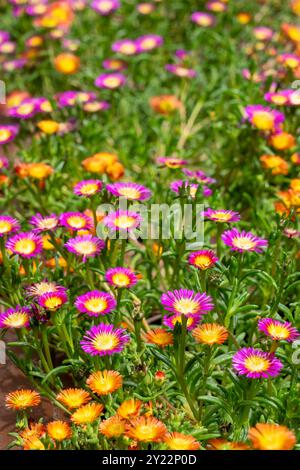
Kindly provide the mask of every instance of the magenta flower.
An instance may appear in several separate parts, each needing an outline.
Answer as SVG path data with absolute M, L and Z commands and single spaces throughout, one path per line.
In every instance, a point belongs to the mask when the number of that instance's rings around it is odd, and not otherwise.
M 136 284 L 137 282 L 137 277 L 136 275 L 131 269 L 122 267 L 114 267 L 116 268 L 111 268 L 106 272 L 105 276 L 105 280 L 111 285 L 115 287 L 122 288 L 129 288 Z
M 0 172 L 3 169 L 8 168 L 9 164 L 9 163 L 8 159 L 5 156 L 1 155 L 0 156 Z
M 14 308 L 10 308 L 5 312 L 0 314 L 0 328 L 4 329 L 17 328 L 15 329 L 24 328 L 28 328 L 30 325 L 30 307 L 22 307 L 18 305 Z
M 108 15 L 119 8 L 120 8 L 120 4 L 119 0 L 93 0 L 91 4 L 92 8 L 99 13 L 104 16 Z
M 115 298 L 111 294 L 97 290 L 93 290 L 77 297 L 75 303 L 75 307 L 82 313 L 86 313 L 90 316 L 98 317 L 100 315 L 104 315 L 112 312 L 115 308 L 117 304 Z
M 67 212 L 60 215 L 59 221 L 61 225 L 70 229 L 75 230 L 88 230 L 92 228 L 93 226 L 93 220 L 89 217 L 79 212 Z
M 291 323 L 287 322 L 283 322 L 270 318 L 266 318 L 259 320 L 258 325 L 259 330 L 266 334 L 266 335 L 270 337 L 275 341 L 285 340 L 289 342 L 293 342 L 300 335 L 297 329 L 293 327 Z
M 19 126 L 17 125 L 0 125 L 0 145 L 3 144 L 5 144 L 15 139 L 19 131 Z
M 139 37 L 136 41 L 137 47 L 137 49 L 139 53 L 146 52 L 150 51 L 159 47 L 163 44 L 163 39 L 161 36 L 153 34 L 147 34 L 149 35 L 144 35 Z
M 110 89 L 114 89 L 118 88 L 122 86 L 126 83 L 126 78 L 123 74 L 119 73 L 105 73 L 97 77 L 94 83 L 96 87 Z
M 177 194 L 179 194 L 182 190 L 183 187 L 186 193 L 187 192 L 190 197 L 195 198 L 197 192 L 199 188 L 199 184 L 191 183 L 187 181 L 177 180 L 175 181 L 170 183 L 170 189 Z
M 104 218 L 103 222 L 105 226 L 117 231 L 118 230 L 129 231 L 133 230 L 139 226 L 142 220 L 140 214 L 130 211 L 119 210 L 110 213 Z
M 218 260 L 217 256 L 215 255 L 214 251 L 210 250 L 207 250 L 203 249 L 205 250 L 201 250 L 194 252 L 190 253 L 188 260 L 188 263 L 199 269 L 204 270 L 211 268 Z
M 215 23 L 215 17 L 211 14 L 203 12 L 194 12 L 191 16 L 191 20 L 198 25 L 204 27 L 209 27 L 214 25 Z
M 79 256 L 83 256 L 83 262 L 85 262 L 87 258 L 91 257 L 95 257 L 96 255 L 100 253 L 105 246 L 105 242 L 102 240 L 89 234 L 88 235 L 78 236 L 74 238 L 70 238 L 64 246 L 65 246 L 68 251 L 74 253 Z
M 124 60 L 113 58 L 107 58 L 109 59 L 105 59 L 102 63 L 103 68 L 108 70 L 117 71 L 121 71 L 127 68 L 127 64 Z
M 180 325 L 182 322 L 182 315 L 178 314 L 175 314 L 175 315 L 163 317 L 163 324 L 173 330 L 178 322 Z M 189 331 L 193 329 L 198 325 L 201 320 L 201 316 L 187 315 L 185 315 L 187 320 L 186 327 Z
M 268 241 L 264 239 L 259 238 L 255 235 L 250 232 L 244 231 L 240 232 L 235 228 L 231 229 L 233 230 L 228 230 L 223 233 L 221 237 L 224 244 L 230 247 L 232 251 L 237 251 L 241 252 L 248 251 L 255 251 L 259 253 L 262 252 L 262 248 L 267 247 Z
M 165 67 L 166 71 L 167 71 L 179 77 L 184 78 L 194 78 L 197 76 L 197 72 L 195 70 L 187 68 L 181 65 L 175 64 L 167 64 Z
M 106 110 L 110 108 L 110 104 L 106 101 L 102 101 L 97 100 L 93 101 L 89 101 L 89 102 L 83 104 L 83 110 L 86 112 L 90 112 L 90 113 L 102 111 Z
M 38 299 L 38 304 L 42 307 L 48 310 L 55 310 L 59 308 L 65 303 L 66 303 L 68 299 L 67 296 L 65 289 L 58 289 L 57 291 L 47 292 L 41 295 Z
M 207 2 L 205 6 L 207 10 L 211 11 L 218 12 L 218 13 L 226 11 L 227 7 L 227 5 L 221 1 L 219 0 L 212 0 L 208 2 Z
M 66 91 L 56 95 L 56 99 L 59 107 L 63 108 L 64 107 L 71 107 L 76 105 L 77 104 L 83 104 L 92 101 L 96 100 L 96 94 L 92 92 L 78 91 Z
M 212 221 L 217 222 L 224 223 L 237 222 L 240 220 L 240 216 L 238 212 L 236 212 L 229 210 L 222 210 L 224 209 L 214 210 L 209 208 L 201 214 L 206 218 Z
M 17 106 L 13 107 L 8 110 L 8 115 L 12 117 L 23 119 L 28 119 L 34 116 L 38 111 L 38 109 L 34 100 L 30 98 L 23 100 L 22 103 Z
M 187 315 L 200 316 L 210 311 L 215 307 L 210 296 L 205 293 L 195 293 L 193 290 L 181 289 L 179 290 L 169 291 L 161 295 L 161 302 L 166 311 L 167 310 L 179 315 Z
M 234 354 L 232 361 L 233 367 L 239 375 L 244 375 L 249 378 L 265 378 L 274 377 L 278 375 L 282 369 L 283 365 L 273 354 L 257 349 L 250 347 L 249 348 L 245 347 L 240 350 Z
M 88 354 L 94 356 L 96 355 L 101 356 L 110 355 L 121 352 L 124 348 L 125 344 L 130 340 L 129 336 L 124 329 L 120 328 L 115 328 L 114 325 L 101 323 L 96 326 L 94 326 L 86 332 L 81 343 L 82 349 Z
M 35 227 L 33 231 L 38 232 L 50 231 L 56 229 L 58 225 L 59 221 L 58 216 L 55 214 L 44 216 L 42 214 L 38 213 L 36 215 L 31 217 L 29 223 Z
M 279 130 L 282 123 L 283 123 L 285 119 L 285 115 L 276 110 L 271 109 L 271 108 L 260 105 L 250 105 L 245 108 L 245 119 L 247 120 L 259 130 L 264 131 L 273 132 Z
M 293 94 L 296 94 L 294 90 L 280 90 L 282 91 L 270 92 L 269 92 L 264 95 L 264 99 L 269 102 L 275 105 L 280 106 L 288 105 L 292 104 L 291 101 Z
M 119 182 L 115 183 L 109 184 L 105 187 L 109 192 L 118 197 L 122 197 L 126 198 L 130 200 L 148 200 L 151 196 L 151 191 L 146 187 L 136 183 L 130 182 Z
M 186 160 L 175 157 L 158 157 L 157 160 L 157 162 L 166 166 L 169 168 L 175 169 L 182 168 L 183 166 L 188 164 L 188 161 Z
M 1 216 L 0 217 L 0 238 L 10 233 L 18 231 L 20 229 L 20 225 L 18 221 L 14 218 L 10 216 L 7 216 L 3 215 Z
M 20 59 L 15 59 L 6 61 L 2 63 L 2 67 L 5 71 L 9 72 L 23 68 L 27 63 L 27 59 L 23 58 L 18 58 Z
M 6 31 L 2 30 L 0 30 L 0 44 L 2 44 L 4 42 L 9 40 L 10 38 L 10 33 Z
M 258 26 L 253 29 L 253 32 L 257 40 L 258 39 L 260 41 L 267 41 L 272 39 L 274 34 L 274 31 L 270 28 L 262 26 Z
M 32 231 L 33 232 L 22 232 L 13 236 L 7 240 L 6 244 L 6 248 L 13 253 L 18 255 L 24 258 L 30 258 L 35 256 L 40 253 L 43 249 L 43 243 L 42 239 L 39 235 Z
M 112 45 L 112 51 L 120 53 L 129 56 L 134 55 L 138 53 L 138 46 L 136 41 L 129 39 L 124 39 L 116 41 Z
M 90 197 L 100 192 L 102 187 L 102 182 L 99 180 L 89 179 L 91 180 L 85 180 L 78 183 L 74 186 L 73 191 L 75 194 L 79 196 Z
M 205 184 L 212 184 L 216 183 L 216 180 L 215 179 L 208 176 L 202 171 L 200 170 L 191 170 L 184 168 L 182 170 L 185 175 L 192 179 L 196 179 L 199 182 Z

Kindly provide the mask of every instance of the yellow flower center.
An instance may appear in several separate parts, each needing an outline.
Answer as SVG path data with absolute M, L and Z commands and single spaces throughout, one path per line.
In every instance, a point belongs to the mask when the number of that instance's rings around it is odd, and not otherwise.
M 95 193 L 96 192 L 98 188 L 97 184 L 90 183 L 86 183 L 88 184 L 83 185 L 80 190 L 82 194 L 91 195 Z
M 142 48 L 145 49 L 150 49 L 154 47 L 155 47 L 156 43 L 154 39 L 152 38 L 148 38 L 143 41 L 142 42 Z
M 135 222 L 135 219 L 132 217 L 125 215 L 121 216 L 120 216 L 115 219 L 115 226 L 121 228 L 121 229 L 125 229 L 129 228 L 133 226 Z
M 286 103 L 287 102 L 287 98 L 285 96 L 281 95 L 274 95 L 272 98 L 272 102 L 275 104 L 281 105 Z
M 23 327 L 25 323 L 26 323 L 28 319 L 28 315 L 25 313 L 16 312 L 8 316 L 5 320 L 5 324 L 7 327 L 18 328 Z
M 188 314 L 192 314 L 196 312 L 198 310 L 199 306 L 198 302 L 194 301 L 195 300 L 188 299 L 182 298 L 184 299 L 177 300 L 174 304 L 174 309 L 178 312 L 185 315 Z
M 268 326 L 268 333 L 274 338 L 283 340 L 289 338 L 289 331 L 285 326 L 281 325 L 272 324 Z
M 112 282 L 116 285 L 122 287 L 122 286 L 126 286 L 130 283 L 130 279 L 126 274 L 122 273 L 117 273 L 112 276 Z
M 95 349 L 99 351 L 106 351 L 111 350 L 118 346 L 119 342 L 118 338 L 114 335 L 106 333 L 100 333 L 93 339 L 92 343 Z
M 206 255 L 197 255 L 194 261 L 195 266 L 196 266 L 202 269 L 206 269 L 210 267 L 211 263 L 211 259 Z
M 114 88 L 120 85 L 120 79 L 117 77 L 106 77 L 104 81 L 105 86 L 106 86 L 110 88 Z
M 14 248 L 16 252 L 23 254 L 29 254 L 33 253 L 36 247 L 36 245 L 34 241 L 30 239 L 22 239 L 18 241 L 15 244 Z
M 70 216 L 67 221 L 69 225 L 73 227 L 74 228 L 80 228 L 84 227 L 86 223 L 85 219 L 84 219 L 79 216 Z
M 12 226 L 10 222 L 2 220 L 2 222 L 0 219 L 0 232 L 1 234 L 9 232 L 11 230 Z
M 211 215 L 212 219 L 216 220 L 217 221 L 226 221 L 230 220 L 232 214 L 224 212 L 219 211 L 221 212 L 215 212 L 215 213 Z
M 119 193 L 123 196 L 128 198 L 129 199 L 137 199 L 140 197 L 140 193 L 137 189 L 129 187 L 125 187 L 120 189 L 119 188 Z
M 126 43 L 121 45 L 120 50 L 122 53 L 130 55 L 135 53 L 136 49 L 135 45 L 130 43 Z
M 89 255 L 95 253 L 96 249 L 96 248 L 93 243 L 92 243 L 88 241 L 81 241 L 77 243 L 76 244 L 76 250 L 80 253 L 84 255 Z
M 92 298 L 85 302 L 85 307 L 90 311 L 97 313 L 104 311 L 107 307 L 107 301 L 103 298 L 98 298 L 94 297 L 96 298 Z
M 101 7 L 101 11 L 106 12 L 107 12 L 111 9 L 112 5 L 111 1 L 108 0 L 106 1 L 101 2 L 100 7 Z
M 272 114 L 268 112 L 264 111 L 257 111 L 253 116 L 252 120 L 254 125 L 259 129 L 262 130 L 272 130 L 274 126 L 274 118 Z
M 0 142 L 2 142 L 6 140 L 11 136 L 11 132 L 9 130 L 5 129 L 0 129 Z
M 256 243 L 246 237 L 235 237 L 233 240 L 233 245 L 238 248 L 245 250 L 249 250 L 256 246 Z
M 256 356 L 257 355 L 252 355 L 245 360 L 245 367 L 251 372 L 261 372 L 267 370 L 270 364 L 268 360 L 262 357 Z
M 18 107 L 18 113 L 22 115 L 26 115 L 32 112 L 33 108 L 33 105 L 31 104 L 23 104 Z

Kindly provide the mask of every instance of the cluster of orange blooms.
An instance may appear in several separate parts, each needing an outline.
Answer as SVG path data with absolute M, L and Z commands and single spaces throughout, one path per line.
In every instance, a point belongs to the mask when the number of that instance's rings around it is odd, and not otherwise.
M 168 432 L 167 428 L 163 422 L 153 416 L 152 404 L 144 404 L 138 399 L 128 399 L 122 402 L 114 415 L 99 422 L 105 407 L 100 403 L 92 402 L 92 397 L 86 390 L 78 388 L 62 389 L 56 396 L 56 400 L 66 407 L 71 414 L 71 424 L 66 421 L 58 420 L 52 421 L 45 425 L 40 422 L 32 423 L 19 433 L 23 443 L 24 450 L 45 450 L 49 448 L 59 448 L 60 443 L 71 439 L 73 434 L 72 426 L 80 426 L 80 431 L 84 433 L 89 425 L 96 423 L 98 432 L 107 439 L 123 439 L 130 450 L 137 449 L 141 443 L 158 443 L 171 450 L 192 450 L 205 449 L 193 436 L 178 432 Z M 241 442 L 232 442 L 221 438 L 209 439 L 206 450 L 291 450 L 295 446 L 296 440 L 294 433 L 286 427 L 275 424 L 258 423 L 255 427 L 250 428 L 248 436 L 251 445 Z M 87 381 L 89 388 L 97 395 L 101 396 L 110 394 L 122 386 L 122 377 L 117 371 L 96 371 L 90 375 Z M 9 393 L 6 398 L 6 406 L 19 412 L 39 405 L 41 401 L 40 395 L 35 391 L 24 389 Z M 141 414 L 143 408 L 147 409 L 145 413 Z
M 120 162 L 117 155 L 112 153 L 105 152 L 101 152 L 93 155 L 87 158 L 82 161 L 82 165 L 85 170 L 91 173 L 95 173 L 99 175 L 107 174 L 110 179 L 114 181 L 119 180 L 123 176 L 125 171 L 124 166 Z

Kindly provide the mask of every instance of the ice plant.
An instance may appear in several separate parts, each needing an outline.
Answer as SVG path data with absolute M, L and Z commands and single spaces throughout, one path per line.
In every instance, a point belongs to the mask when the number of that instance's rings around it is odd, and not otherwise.
M 263 423 L 259 423 L 250 428 L 248 436 L 251 442 L 254 449 L 259 450 L 292 450 L 296 443 L 296 438 L 294 432 L 285 426 L 276 424 Z
M 192 334 L 197 342 L 210 345 L 217 344 L 223 344 L 227 340 L 228 336 L 228 332 L 226 328 L 221 325 L 214 323 L 204 323 L 193 330 Z
M 275 357 L 274 354 L 250 347 L 249 348 L 245 347 L 238 351 L 233 357 L 232 361 L 233 367 L 239 375 L 244 375 L 249 378 L 253 379 L 258 378 L 268 378 L 277 376 L 280 372 L 283 366 L 280 360 Z
M 54 440 L 59 442 L 64 440 L 66 439 L 70 439 L 72 435 L 72 431 L 70 426 L 67 422 L 59 420 L 55 421 L 53 421 L 47 424 L 47 434 Z
M 21 256 L 23 258 L 31 258 L 37 255 L 42 252 L 43 248 L 43 244 L 42 239 L 39 235 L 34 232 L 23 232 L 9 238 L 6 243 L 6 248 L 14 254 Z
M 164 441 L 169 449 L 172 450 L 198 450 L 200 449 L 200 445 L 198 441 L 192 436 L 177 432 L 171 432 L 173 433 L 168 433 L 164 439 Z
M 268 241 L 260 238 L 253 234 L 254 233 L 244 231 L 240 232 L 234 228 L 235 229 L 225 231 L 221 237 L 224 244 L 230 247 L 232 251 L 237 251 L 241 252 L 248 251 L 254 251 L 261 254 L 263 248 L 266 248 L 268 245 Z
M 61 226 L 74 230 L 91 229 L 93 223 L 91 218 L 86 216 L 86 215 L 79 212 L 66 212 L 61 215 L 59 221 Z
M 43 294 L 38 298 L 38 302 L 40 306 L 48 310 L 55 310 L 59 308 L 65 303 L 67 302 L 67 295 L 65 291 L 61 289 L 54 292 L 48 292 Z
M 163 324 L 173 330 L 175 327 L 177 323 L 182 325 L 182 314 L 175 314 L 175 315 L 163 317 Z M 197 315 L 186 314 L 186 326 L 187 330 L 193 330 L 201 320 L 201 316 Z
M 149 199 L 151 196 L 151 191 L 147 188 L 142 185 L 130 182 L 126 183 L 120 182 L 118 183 L 108 184 L 106 187 L 107 190 L 114 195 L 119 197 L 123 197 L 129 200 L 139 200 L 141 201 Z
M 98 419 L 102 413 L 104 408 L 102 404 L 98 403 L 91 402 L 78 408 L 71 416 L 71 421 L 76 424 L 79 425 L 85 425 L 91 423 L 92 423 Z
M 115 267 L 117 268 L 110 268 L 105 274 L 105 280 L 112 286 L 119 288 L 129 288 L 135 285 L 136 284 L 138 280 L 136 274 L 129 268 L 119 267 Z
M 17 306 L 18 307 L 8 309 L 4 313 L 0 313 L 0 327 L 1 329 L 5 328 L 9 329 L 14 328 L 28 328 L 30 324 L 31 312 L 29 307 L 25 307 Z
M 94 257 L 100 253 L 103 249 L 105 245 L 104 241 L 89 234 L 87 235 L 79 235 L 74 238 L 70 238 L 65 245 L 66 249 L 70 252 L 83 257 L 83 261 L 86 261 L 87 258 Z
M 100 395 L 107 395 L 112 393 L 119 389 L 122 385 L 123 381 L 121 374 L 119 372 L 112 370 L 106 370 L 102 371 L 98 371 L 94 372 L 88 377 L 87 381 L 87 385 L 95 394 Z
M 111 294 L 96 290 L 94 290 L 77 297 L 75 303 L 75 307 L 82 313 L 86 313 L 90 316 L 98 317 L 99 315 L 103 315 L 111 313 L 115 308 L 117 304 L 115 298 Z
M 154 344 L 162 348 L 163 348 L 169 345 L 173 344 L 173 335 L 169 332 L 162 328 L 157 328 L 146 333 L 146 341 L 150 343 Z
M 58 285 L 54 282 L 52 281 L 45 280 L 38 282 L 26 287 L 26 294 L 28 297 L 32 297 L 35 299 L 39 299 L 43 294 L 50 293 L 55 293 L 63 291 L 67 291 L 66 290 L 63 286 Z
M 6 407 L 16 410 L 24 410 L 28 408 L 31 408 L 40 404 L 41 400 L 39 393 L 29 389 L 22 389 L 14 391 L 8 394 L 5 399 Z
M 296 328 L 292 326 L 290 322 L 283 322 L 276 320 L 272 318 L 265 318 L 258 321 L 258 329 L 271 338 L 275 341 L 279 341 L 284 340 L 290 342 L 292 342 L 299 337 L 300 334 Z
M 201 250 L 194 252 L 190 253 L 188 260 L 189 264 L 201 270 L 205 270 L 210 268 L 214 266 L 218 259 L 214 251 L 210 250 Z
M 15 139 L 19 131 L 19 126 L 17 125 L 2 125 L 4 124 L 0 125 L 0 145 L 3 144 L 5 144 Z
M 9 216 L 1 215 L 0 218 L 0 237 L 3 237 L 10 233 L 16 232 L 20 229 L 20 225 L 18 221 L 14 218 Z
M 141 224 L 142 218 L 139 213 L 131 211 L 122 210 L 118 210 L 115 212 L 111 212 L 104 218 L 103 222 L 105 226 L 113 230 L 117 231 L 121 230 L 122 231 L 127 231 L 129 232 L 135 229 Z
M 140 400 L 134 399 L 128 399 L 121 403 L 121 404 L 117 410 L 117 414 L 124 419 L 128 420 L 133 418 L 134 417 L 139 415 L 142 406 L 142 402 Z
M 125 421 L 117 415 L 115 415 L 105 420 L 101 421 L 99 428 L 100 433 L 109 439 L 112 438 L 117 438 L 124 434 L 125 432 Z
M 81 181 L 74 186 L 73 190 L 76 195 L 86 197 L 90 197 L 100 192 L 102 187 L 102 182 L 99 180 L 83 180 L 85 181 Z
M 110 355 L 121 352 L 126 344 L 129 340 L 129 336 L 123 328 L 115 328 L 113 325 L 109 324 L 100 323 L 99 325 L 93 327 L 85 333 L 81 342 L 80 343 L 83 350 L 88 354 L 92 356 L 103 356 Z
M 212 14 L 204 12 L 194 12 L 191 16 L 191 20 L 198 25 L 204 27 L 208 27 L 213 26 L 215 22 L 215 18 Z
M 166 426 L 160 421 L 157 418 L 141 416 L 130 420 L 130 422 L 126 426 L 126 436 L 135 440 L 142 442 L 159 442 L 163 440 L 166 434 L 167 430 Z
M 211 297 L 205 293 L 197 293 L 191 290 L 185 289 L 181 289 L 179 290 L 169 291 L 166 293 L 162 294 L 161 301 L 164 309 L 174 313 L 178 315 L 190 315 L 199 316 L 204 314 L 212 310 L 214 306 Z
M 120 87 L 124 85 L 126 82 L 126 78 L 123 74 L 114 72 L 116 73 L 108 73 L 102 74 L 97 77 L 95 81 L 95 86 L 101 88 L 111 89 L 115 89 Z
M 245 117 L 253 126 L 262 131 L 274 131 L 280 129 L 280 125 L 284 122 L 285 118 L 284 114 L 276 110 L 260 105 L 250 105 L 245 108 Z
M 240 215 L 236 212 L 229 210 L 224 210 L 222 209 L 216 210 L 208 208 L 202 214 L 205 218 L 215 222 L 224 223 L 238 222 L 240 219 Z
M 36 215 L 31 217 L 30 222 L 30 224 L 34 227 L 34 231 L 38 233 L 41 232 L 47 231 L 51 231 L 55 230 L 58 226 L 59 222 L 59 217 L 55 214 L 44 216 L 38 212 Z
M 91 397 L 88 392 L 83 389 L 75 388 L 67 388 L 69 389 L 64 389 L 59 392 L 56 397 L 56 400 L 60 402 L 68 408 L 70 409 L 74 409 L 79 408 L 88 403 L 91 399 Z

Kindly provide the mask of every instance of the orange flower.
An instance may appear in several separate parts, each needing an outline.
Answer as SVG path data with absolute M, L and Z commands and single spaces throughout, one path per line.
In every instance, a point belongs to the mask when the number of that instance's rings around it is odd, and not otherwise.
M 112 181 L 116 181 L 120 179 L 124 176 L 125 170 L 123 165 L 119 162 L 115 162 L 114 164 L 110 165 L 107 167 L 106 172 L 109 177 Z
M 107 437 L 108 438 L 112 438 L 119 437 L 124 434 L 125 430 L 125 421 L 121 419 L 118 415 L 115 415 L 101 422 L 99 429 L 100 433 Z
M 210 345 L 217 344 L 223 344 L 227 340 L 228 336 L 228 332 L 226 328 L 222 326 L 215 323 L 205 323 L 200 326 L 195 328 L 192 333 L 197 342 L 206 344 Z
M 252 443 L 253 447 L 258 450 L 289 450 L 293 449 L 296 443 L 296 438 L 294 432 L 287 428 L 287 427 L 275 424 L 259 423 L 254 427 L 250 428 L 249 432 L 248 437 Z
M 117 155 L 111 153 L 105 152 L 101 152 L 93 155 L 94 156 L 89 157 L 82 161 L 82 165 L 84 169 L 92 173 L 98 173 L 102 174 L 106 172 L 107 167 L 113 165 L 118 159 Z
M 45 435 L 46 428 L 45 427 L 42 423 L 32 423 L 20 433 L 20 436 L 25 440 L 29 438 L 36 437 L 40 437 Z
M 249 13 L 241 12 L 239 13 L 238 13 L 236 17 L 239 23 L 245 25 L 243 24 L 248 24 L 251 20 L 251 15 Z
M 48 5 L 45 12 L 35 20 L 34 25 L 41 27 L 48 28 L 52 28 L 63 27 L 65 28 L 70 26 L 74 18 L 74 15 L 71 7 L 67 1 L 58 1 Z
M 290 149 L 294 147 L 296 143 L 296 141 L 293 135 L 283 131 L 278 133 L 271 136 L 269 140 L 271 146 L 272 145 L 275 149 L 280 150 L 286 150 Z
M 277 175 L 281 174 L 284 175 L 288 174 L 289 169 L 288 164 L 282 157 L 274 155 L 264 155 L 260 157 L 260 161 L 262 162 L 262 166 L 267 169 L 271 170 L 271 171 L 273 175 Z
M 87 393 L 84 389 L 74 388 L 69 388 L 67 389 L 61 390 L 59 394 L 56 396 L 56 400 L 58 401 L 67 407 L 67 408 L 72 409 L 78 408 L 87 403 L 91 400 L 91 397 L 88 392 Z
M 146 341 L 150 343 L 154 344 L 162 348 L 163 348 L 169 345 L 173 344 L 173 334 L 167 331 L 162 328 L 156 328 L 155 330 L 149 331 L 146 335 Z
M 45 261 L 45 264 L 47 267 L 54 268 L 57 266 L 64 268 L 67 267 L 67 263 L 65 259 L 61 257 L 57 258 L 51 258 Z M 71 273 L 73 270 L 74 269 L 71 269 Z
M 177 432 L 171 432 L 173 433 L 168 433 L 164 439 L 164 441 L 167 445 L 170 450 L 198 450 L 200 447 L 200 445 L 193 436 L 184 434 Z
M 58 421 L 54 421 L 47 424 L 47 432 L 49 436 L 53 439 L 57 441 L 62 441 L 66 439 L 68 439 L 72 436 L 72 432 L 71 428 L 68 423 L 63 421 L 57 420 Z
M 87 384 L 91 390 L 95 393 L 99 395 L 107 395 L 119 389 L 122 385 L 122 377 L 117 371 L 109 370 L 105 370 L 103 371 L 97 371 L 93 373 L 89 376 L 87 380 Z
M 156 112 L 164 115 L 168 115 L 178 109 L 183 109 L 183 103 L 174 95 L 162 95 L 160 96 L 156 96 L 151 98 L 150 101 L 150 105 L 152 109 Z
M 27 177 L 31 177 L 35 179 L 41 180 L 48 177 L 49 176 L 53 173 L 53 169 L 50 165 L 40 162 L 42 163 L 29 163 L 31 164 L 23 163 L 19 163 L 15 166 L 15 170 L 18 175 L 22 178 Z
M 37 123 L 37 127 L 43 132 L 50 135 L 56 133 L 59 129 L 59 123 L 55 122 L 57 121 L 49 120 L 42 120 Z
M 30 94 L 28 92 L 24 91 L 19 91 L 17 90 L 12 92 L 7 96 L 6 103 L 6 107 L 8 108 L 12 108 L 20 105 L 25 99 L 30 98 Z
M 142 403 L 140 400 L 132 399 L 128 399 L 123 402 L 119 407 L 117 411 L 117 414 L 123 418 L 126 419 L 137 416 L 139 414 Z
M 127 437 L 131 438 L 138 441 L 145 442 L 161 442 L 164 438 L 167 432 L 167 429 L 165 425 L 155 417 L 146 417 L 143 416 L 132 419 L 126 426 L 126 433 Z
M 290 188 L 294 191 L 298 193 L 300 192 L 300 178 L 294 178 L 296 179 L 292 179 L 290 184 Z
M 300 153 L 295 153 L 291 156 L 291 160 L 294 164 L 299 165 L 300 165 Z
M 62 53 L 55 57 L 54 62 L 54 66 L 57 71 L 61 73 L 69 75 L 69 74 L 73 74 L 77 72 L 80 66 L 80 58 L 75 55 L 71 53 Z
M 29 389 L 22 389 L 9 393 L 6 397 L 6 406 L 11 409 L 22 410 L 36 406 L 40 404 L 41 400 L 39 393 Z
M 79 408 L 71 415 L 71 421 L 78 425 L 91 423 L 98 419 L 101 414 L 103 410 L 103 405 L 98 403 L 89 403 Z
M 41 440 L 36 436 L 31 436 L 33 437 L 28 437 L 28 438 L 24 440 L 23 447 L 24 450 L 37 450 L 42 451 L 40 450 L 45 450 L 45 447 Z
M 212 439 L 208 441 L 207 450 L 231 450 L 235 451 L 240 450 L 250 450 L 249 446 L 241 442 L 231 442 L 221 438 L 216 438 L 218 439 Z

